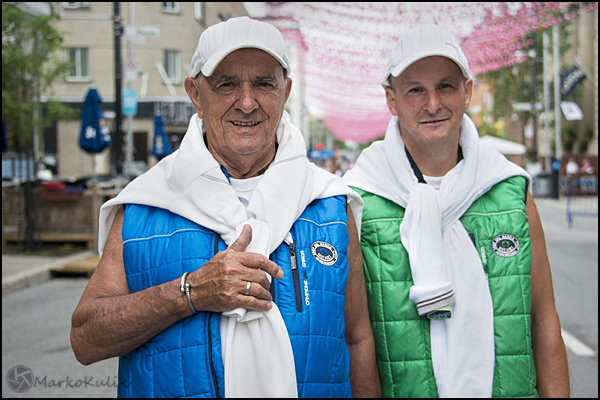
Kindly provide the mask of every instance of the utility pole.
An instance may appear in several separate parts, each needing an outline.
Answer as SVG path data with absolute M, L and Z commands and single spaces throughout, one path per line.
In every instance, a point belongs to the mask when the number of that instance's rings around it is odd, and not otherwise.
M 134 142 L 132 129 L 133 117 L 131 113 L 127 112 L 127 138 L 125 160 L 125 176 L 126 180 L 130 180 L 133 177 L 132 172 L 133 152 Z M 128 10 L 129 17 L 128 26 L 134 26 L 135 24 L 134 18 L 135 14 L 135 2 L 129 2 L 129 12 Z M 129 40 L 128 45 L 127 60 L 133 60 L 133 40 Z M 127 81 L 127 88 L 130 89 L 132 88 L 132 82 L 126 79 Z
M 555 153 L 557 161 L 560 163 L 562 162 L 562 140 L 561 136 L 562 124 L 562 118 L 560 106 L 561 99 L 560 86 L 560 65 L 559 42 L 559 38 L 558 25 L 553 25 L 553 50 L 554 84 L 554 99 L 555 129 Z
M 122 94 L 121 73 L 122 64 L 121 57 L 121 42 L 122 28 L 119 2 L 114 2 L 114 39 L 115 61 L 115 112 L 116 116 L 115 121 L 115 136 L 113 141 L 114 145 L 112 149 L 116 170 L 117 177 L 121 175 L 123 171 L 123 143 L 122 120 L 122 102 L 121 98 Z
M 543 67 L 544 83 L 543 87 L 544 103 L 544 122 L 545 156 L 546 161 L 544 170 L 547 172 L 551 172 L 552 168 L 552 162 L 550 140 L 550 96 L 549 60 L 549 50 L 550 52 L 549 35 L 547 32 L 543 32 Z
M 537 59 L 536 36 L 534 31 L 532 37 L 532 42 L 533 56 L 531 57 L 532 61 L 532 67 L 531 71 L 532 75 L 531 92 L 531 108 L 533 139 L 532 154 L 533 158 L 537 163 L 538 159 L 537 130 L 537 111 L 536 107 L 537 99 Z

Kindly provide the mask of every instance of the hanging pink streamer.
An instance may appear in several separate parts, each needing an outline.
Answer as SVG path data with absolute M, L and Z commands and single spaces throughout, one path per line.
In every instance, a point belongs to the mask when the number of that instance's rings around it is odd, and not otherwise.
M 471 73 L 475 75 L 517 64 L 525 59 L 516 50 L 526 49 L 531 44 L 527 37 L 530 32 L 549 27 L 571 19 L 583 12 L 589 12 L 597 8 L 597 3 L 547 2 L 516 2 L 420 3 L 326 3 L 296 3 L 274 2 L 261 5 L 267 21 L 278 27 L 286 39 L 294 43 L 298 54 L 293 70 L 301 72 L 304 86 L 304 100 L 310 112 L 321 117 L 338 139 L 364 143 L 380 136 L 385 132 L 390 116 L 381 82 L 391 50 L 400 35 L 418 24 L 435 23 L 450 31 L 458 38 L 469 61 Z

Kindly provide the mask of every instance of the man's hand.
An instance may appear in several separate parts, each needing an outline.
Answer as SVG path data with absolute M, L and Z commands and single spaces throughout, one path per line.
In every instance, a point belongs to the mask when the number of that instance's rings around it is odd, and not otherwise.
M 237 240 L 226 250 L 218 253 L 201 268 L 189 275 L 187 282 L 192 286 L 190 291 L 193 305 L 196 310 L 221 312 L 231 310 L 239 307 L 262 311 L 266 311 L 272 308 L 270 290 L 270 283 L 265 272 L 277 280 L 283 276 L 283 271 L 273 262 L 261 254 L 244 252 L 252 239 L 252 227 L 246 224 Z M 248 281 L 252 283 L 249 294 L 245 296 Z

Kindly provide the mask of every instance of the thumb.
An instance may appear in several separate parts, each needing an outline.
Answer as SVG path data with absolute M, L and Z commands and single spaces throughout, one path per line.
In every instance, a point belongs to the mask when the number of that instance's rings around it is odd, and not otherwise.
M 229 248 L 237 252 L 244 252 L 247 247 L 252 241 L 252 227 L 249 225 L 244 225 L 244 226 L 240 235 L 236 240 Z

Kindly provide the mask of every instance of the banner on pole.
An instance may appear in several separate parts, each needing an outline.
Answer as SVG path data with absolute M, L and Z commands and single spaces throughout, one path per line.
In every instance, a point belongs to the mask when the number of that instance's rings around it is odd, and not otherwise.
M 566 71 L 561 75 L 561 93 L 563 97 L 568 97 L 581 82 L 585 79 L 585 75 L 583 71 L 581 71 L 577 65 L 574 65 Z

